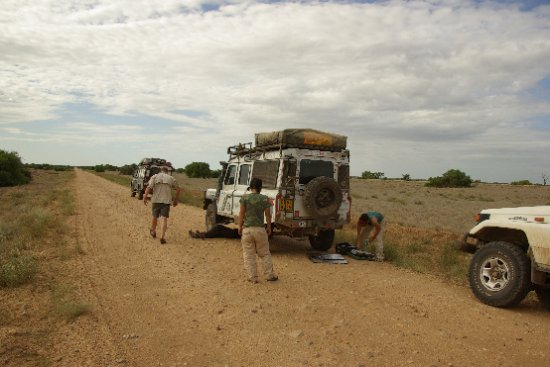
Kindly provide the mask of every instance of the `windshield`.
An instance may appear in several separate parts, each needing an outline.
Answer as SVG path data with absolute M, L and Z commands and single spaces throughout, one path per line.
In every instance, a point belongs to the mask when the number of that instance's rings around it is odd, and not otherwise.
M 333 178 L 334 174 L 332 162 L 328 161 L 313 160 L 303 159 L 300 163 L 299 184 L 307 184 L 313 179 L 317 177 L 323 176 Z

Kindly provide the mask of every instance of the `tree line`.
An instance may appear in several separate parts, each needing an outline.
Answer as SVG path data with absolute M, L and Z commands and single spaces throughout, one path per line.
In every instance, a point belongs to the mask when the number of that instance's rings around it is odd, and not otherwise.
M 446 187 L 452 188 L 465 187 L 472 187 L 473 180 L 465 173 L 460 170 L 456 169 L 450 169 L 441 176 L 434 177 L 430 177 L 427 181 L 425 185 L 429 187 L 437 187 L 441 188 Z M 362 179 L 387 179 L 383 172 L 378 172 L 364 171 L 361 176 Z M 407 181 L 411 180 L 410 174 L 403 174 L 401 179 Z
M 0 149 L 0 187 L 22 185 L 30 182 L 32 177 L 28 168 L 58 171 L 63 171 L 72 170 L 74 166 L 66 165 L 36 164 L 23 164 L 20 157 L 17 152 L 10 152 Z M 430 177 L 427 181 L 425 185 L 431 187 L 448 187 L 452 188 L 465 187 L 471 187 L 474 181 L 467 174 L 460 170 L 456 169 L 451 169 L 441 175 L 442 176 Z M 182 168 L 176 168 L 176 172 L 185 174 L 191 178 L 217 178 L 221 173 L 221 169 L 212 170 L 207 162 L 193 162 Z M 78 166 L 78 168 L 99 172 L 114 171 L 124 175 L 133 175 L 139 165 L 135 164 L 127 164 L 119 167 L 109 164 L 102 164 L 91 166 Z M 379 172 L 364 171 L 359 178 L 366 179 L 388 179 L 383 172 Z M 532 183 L 528 180 L 513 181 L 511 185 L 531 185 Z M 407 173 L 402 175 L 401 179 L 407 181 L 411 180 L 411 175 Z M 548 176 L 542 173 L 543 185 L 547 184 Z
M 192 178 L 215 178 L 219 176 L 222 170 L 211 170 L 209 164 L 204 162 L 194 162 L 185 166 L 185 168 L 178 168 L 174 170 L 178 173 L 183 173 Z M 132 164 L 128 164 L 121 166 L 116 166 L 109 164 L 102 164 L 91 166 L 79 166 L 78 168 L 95 171 L 96 172 L 117 172 L 122 175 L 133 175 L 139 165 L 134 163 Z

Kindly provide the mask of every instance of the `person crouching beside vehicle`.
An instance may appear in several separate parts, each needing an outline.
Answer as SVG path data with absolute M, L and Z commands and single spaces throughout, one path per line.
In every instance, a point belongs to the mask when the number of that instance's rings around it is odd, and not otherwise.
M 380 212 L 374 211 L 370 211 L 362 214 L 359 218 L 357 224 L 357 239 L 356 246 L 360 249 L 366 250 L 367 244 L 367 238 L 369 243 L 374 243 L 376 250 L 376 260 L 380 261 L 384 261 L 384 250 L 383 237 L 385 230 L 385 224 L 384 217 Z
M 260 194 L 262 187 L 262 180 L 257 178 L 252 178 L 250 182 L 250 194 L 245 194 L 240 200 L 240 205 L 239 224 L 238 231 L 241 236 L 241 241 L 243 252 L 244 265 L 248 276 L 248 280 L 253 283 L 258 283 L 256 256 L 260 257 L 263 267 L 264 275 L 267 281 L 274 281 L 278 280 L 278 276 L 274 273 L 271 255 L 269 249 L 268 237 L 271 233 L 271 215 L 270 210 L 271 204 L 267 196 Z M 268 225 L 264 226 L 264 214 Z

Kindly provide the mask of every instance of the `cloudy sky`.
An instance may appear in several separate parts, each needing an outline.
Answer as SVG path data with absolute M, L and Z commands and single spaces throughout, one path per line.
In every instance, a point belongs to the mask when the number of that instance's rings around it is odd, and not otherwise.
M 304 127 L 347 135 L 353 176 L 365 171 L 384 172 L 388 178 L 410 174 L 413 179 L 439 176 L 449 169 L 460 169 L 476 180 L 506 182 L 523 179 L 541 183 L 543 174 L 550 175 L 550 6 L 547 1 L 463 1 L 322 1 L 122 0 L 1 0 L 0 11 L 0 149 L 18 152 L 24 162 L 78 165 L 129 164 L 151 156 L 167 158 L 178 168 L 195 161 L 208 162 L 213 170 L 225 156 L 227 145 L 253 141 L 255 132 Z

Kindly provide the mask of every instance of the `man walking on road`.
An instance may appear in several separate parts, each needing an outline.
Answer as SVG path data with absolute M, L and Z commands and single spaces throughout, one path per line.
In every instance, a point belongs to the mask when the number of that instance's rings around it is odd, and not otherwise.
M 167 166 L 162 166 L 160 172 L 152 176 L 145 191 L 143 201 L 146 206 L 147 204 L 149 195 L 152 190 L 152 221 L 150 231 L 150 235 L 154 238 L 156 238 L 156 230 L 159 217 L 162 217 L 162 235 L 160 241 L 161 245 L 166 243 L 165 237 L 171 202 L 174 207 L 178 204 L 180 192 L 180 189 L 174 177 L 169 174 Z M 172 187 L 177 191 L 174 199 L 172 199 Z

